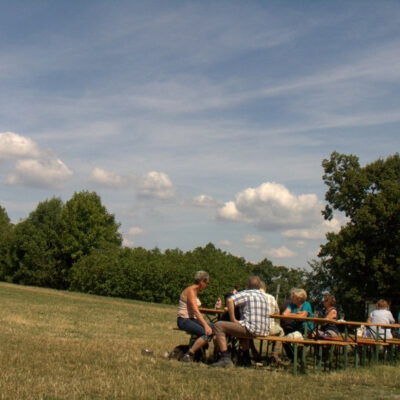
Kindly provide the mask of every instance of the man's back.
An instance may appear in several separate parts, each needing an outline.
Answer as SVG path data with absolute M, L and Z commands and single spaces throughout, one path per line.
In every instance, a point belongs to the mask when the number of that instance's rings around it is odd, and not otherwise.
M 269 333 L 270 320 L 269 315 L 270 314 L 268 301 L 264 294 L 258 289 L 243 290 L 230 298 L 234 301 L 235 306 L 240 306 L 242 310 L 242 318 L 239 322 L 241 325 L 246 327 L 248 331 L 255 335 L 262 336 L 267 336 Z

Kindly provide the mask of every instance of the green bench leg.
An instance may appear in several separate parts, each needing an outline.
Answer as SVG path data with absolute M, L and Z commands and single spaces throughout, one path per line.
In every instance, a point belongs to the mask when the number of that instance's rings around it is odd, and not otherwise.
M 365 366 L 366 364 L 366 346 L 364 345 L 362 345 L 361 363 L 362 366 Z
M 347 367 L 347 354 L 348 350 L 346 345 L 344 348 L 344 368 L 346 371 Z M 345 326 L 345 340 L 347 343 L 348 339 L 348 328 L 349 327 Z
M 359 356 L 357 347 L 354 348 L 355 356 L 355 366 L 356 370 L 358 368 L 359 360 Z
M 304 344 L 302 348 L 301 359 L 301 372 L 304 373 L 305 373 L 306 365 L 306 347 Z
M 322 347 L 320 344 L 318 347 L 318 371 L 321 372 L 322 358 Z
M 294 343 L 294 350 L 293 367 L 293 375 L 296 376 L 297 376 L 297 368 L 298 350 L 298 343 Z
M 378 346 L 375 346 L 375 362 L 378 363 L 379 359 L 379 354 L 380 346 L 376 345 Z
M 332 369 L 333 361 L 334 352 L 335 352 L 337 346 L 330 346 L 329 353 L 328 361 L 329 369 L 330 370 Z
M 390 365 L 393 365 L 394 357 L 394 345 L 392 342 L 390 345 Z

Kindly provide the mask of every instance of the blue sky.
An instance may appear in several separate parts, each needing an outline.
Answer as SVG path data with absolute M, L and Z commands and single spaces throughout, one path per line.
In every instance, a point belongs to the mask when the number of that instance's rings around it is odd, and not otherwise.
M 266 257 L 278 265 L 303 268 L 315 257 L 327 231 L 337 231 L 345 221 L 340 214 L 329 224 L 323 221 L 320 212 L 325 205 L 321 161 L 335 151 L 358 155 L 362 165 L 398 152 L 400 145 L 400 3 L 396 1 L 293 1 L 247 2 L 173 1 L 111 1 L 1 1 L 0 29 L 0 202 L 14 223 L 27 217 L 40 201 L 55 196 L 67 201 L 75 191 L 88 190 L 97 192 L 108 209 L 120 223 L 125 245 L 189 250 L 210 242 L 224 250 L 256 263 Z

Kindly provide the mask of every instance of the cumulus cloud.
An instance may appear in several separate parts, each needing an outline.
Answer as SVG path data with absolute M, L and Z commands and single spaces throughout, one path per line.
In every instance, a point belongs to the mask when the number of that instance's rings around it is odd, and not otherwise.
M 10 185 L 14 185 L 38 187 L 48 187 L 59 188 L 67 180 L 72 176 L 72 172 L 52 151 L 40 149 L 38 145 L 31 139 L 12 132 L 0 133 L 0 159 L 15 161 L 16 163 L 13 169 L 7 178 L 6 182 Z
M 89 177 L 89 180 L 94 183 L 104 186 L 111 187 L 117 187 L 121 186 L 123 182 L 122 178 L 118 175 L 112 172 L 104 170 L 104 169 L 97 167 L 92 170 L 92 171 Z
M 279 258 L 292 258 L 296 256 L 296 253 L 295 253 L 291 250 L 285 246 L 282 246 L 278 248 L 271 248 L 264 251 L 262 253 L 270 257 Z
M 321 220 L 320 210 L 322 209 L 322 204 L 315 194 L 308 194 L 294 195 L 283 185 L 272 182 L 266 182 L 255 188 L 249 188 L 239 193 L 235 197 L 235 201 L 229 201 L 217 210 L 217 215 L 219 219 L 239 222 L 243 222 L 257 226 L 259 229 L 268 231 L 277 230 L 285 228 L 294 228 L 308 226 L 313 223 Z
M 175 189 L 172 183 L 167 174 L 161 172 L 151 171 L 137 179 L 137 192 L 139 197 L 155 198 L 160 199 L 167 199 L 171 198 L 175 196 Z
M 334 218 L 330 221 L 325 220 L 318 225 L 312 227 L 308 229 L 290 229 L 282 232 L 282 236 L 293 239 L 300 239 L 309 240 L 320 239 L 324 239 L 327 232 L 333 232 L 338 233 L 341 227 L 341 224 L 339 220 Z
M 60 187 L 62 183 L 72 176 L 72 171 L 60 160 L 54 157 L 49 157 L 49 158 L 21 160 L 17 162 L 14 171 L 7 177 L 7 183 L 11 185 L 16 185 L 40 187 Z
M 265 241 L 265 239 L 261 236 L 253 234 L 248 234 L 250 235 L 246 235 L 242 240 L 243 244 L 244 243 L 246 248 L 255 249 L 259 249 L 261 246 Z
M 205 208 L 214 208 L 222 205 L 220 201 L 216 200 L 212 197 L 207 195 L 202 194 L 193 198 L 189 203 L 191 205 L 196 207 Z
M 234 201 L 228 201 L 221 207 L 218 210 L 217 216 L 221 219 L 223 220 L 227 220 L 241 222 L 247 222 L 244 217 L 238 210 Z
M 136 236 L 142 235 L 146 232 L 143 229 L 137 226 L 133 227 L 131 227 L 128 232 L 129 235 Z
M 36 158 L 40 156 L 40 152 L 39 148 L 35 142 L 30 139 L 17 134 L 12 132 L 5 132 L 0 134 L 0 159 L 15 160 L 23 158 Z

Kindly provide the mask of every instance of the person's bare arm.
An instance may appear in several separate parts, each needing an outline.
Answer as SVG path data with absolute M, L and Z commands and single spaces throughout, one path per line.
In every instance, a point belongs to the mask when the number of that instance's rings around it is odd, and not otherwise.
M 291 316 L 289 315 L 294 315 L 296 314 L 292 314 L 291 310 L 288 306 L 288 308 L 286 308 L 282 315 Z
M 297 311 L 296 314 L 293 314 L 299 317 L 308 317 L 309 313 L 308 311 Z
M 330 310 L 326 316 L 326 319 L 336 319 L 337 317 L 337 311 L 335 309 L 331 309 L 333 310 Z
M 235 308 L 234 301 L 230 298 L 227 299 L 227 304 L 229 316 L 231 321 L 237 323 L 239 323 L 235 316 Z
M 289 316 L 306 317 L 308 316 L 308 311 L 297 311 L 296 313 L 292 313 L 292 310 L 288 307 L 283 313 L 283 315 Z

